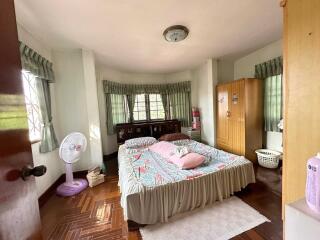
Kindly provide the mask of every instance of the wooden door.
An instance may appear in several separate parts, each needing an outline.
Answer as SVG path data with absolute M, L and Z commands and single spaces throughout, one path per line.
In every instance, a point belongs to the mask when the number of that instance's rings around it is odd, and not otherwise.
M 218 148 L 220 148 L 226 151 L 230 151 L 231 149 L 230 141 L 229 128 L 229 98 L 230 84 L 221 84 L 223 85 L 219 85 L 216 87 L 217 95 L 216 93 L 217 99 L 216 98 L 217 110 L 217 114 L 216 112 L 217 120 L 217 144 Z
M 26 166 L 32 165 L 32 160 L 31 147 L 28 135 L 27 122 L 22 84 L 21 75 L 21 66 L 18 45 L 18 40 L 13 0 L 2 0 L 0 3 L 0 30 L 1 34 L 0 55 L 0 157 L 0 239 L 8 240 L 41 239 L 41 231 L 39 212 L 35 183 L 33 177 L 28 177 L 25 182 L 21 177 L 21 169 Z
M 304 197 L 305 193 L 306 175 L 306 165 L 308 158 L 316 155 L 320 150 L 320 79 L 319 81 L 320 72 L 320 0 L 314 0 L 305 1 L 297 0 L 287 0 L 284 11 L 284 115 L 284 145 L 283 180 L 283 203 L 286 204 L 297 200 Z
M 229 137 L 231 144 L 232 149 L 232 153 L 240 155 L 245 155 L 245 111 L 244 106 L 245 108 L 244 96 L 245 80 L 238 80 L 233 82 L 230 86 L 229 103 L 230 114 L 229 119 Z

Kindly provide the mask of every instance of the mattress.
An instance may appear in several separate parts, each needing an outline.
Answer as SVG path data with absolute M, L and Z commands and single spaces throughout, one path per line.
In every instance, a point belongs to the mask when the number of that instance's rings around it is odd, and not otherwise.
M 125 220 L 130 220 L 140 224 L 152 224 L 160 222 L 167 222 L 169 218 L 178 213 L 192 210 L 196 208 L 200 208 L 229 197 L 249 184 L 255 182 L 255 177 L 252 163 L 243 157 L 228 153 L 214 148 L 207 145 L 190 140 L 173 141 L 173 143 L 180 146 L 187 146 L 192 152 L 196 152 L 206 157 L 205 163 L 198 167 L 190 170 L 182 170 L 174 164 L 169 162 L 158 154 L 151 151 L 147 148 L 135 149 L 129 149 L 122 145 L 119 148 L 118 154 L 119 174 L 119 184 L 121 195 L 121 205 L 124 211 Z

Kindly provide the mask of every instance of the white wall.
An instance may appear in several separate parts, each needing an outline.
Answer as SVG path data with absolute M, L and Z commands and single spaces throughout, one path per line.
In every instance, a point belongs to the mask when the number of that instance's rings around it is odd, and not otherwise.
M 218 63 L 218 82 L 221 83 L 228 82 L 234 80 L 234 61 L 230 60 L 221 59 L 221 61 L 219 58 Z
M 234 66 L 234 79 L 246 78 L 247 77 L 254 77 L 254 71 L 255 71 L 254 67 L 255 65 L 266 61 L 282 55 L 282 40 L 278 40 L 278 41 L 272 43 L 243 57 L 235 61 Z
M 94 54 L 88 50 L 54 51 L 41 42 L 36 39 L 26 30 L 22 26 L 18 24 L 18 30 L 19 40 L 23 42 L 54 64 L 56 83 L 50 84 L 52 108 L 53 122 L 57 137 L 60 141 L 68 134 L 73 131 L 78 131 L 84 133 L 88 140 L 88 145 L 87 150 L 79 162 L 74 165 L 74 170 L 86 170 L 93 166 L 101 165 L 103 160 L 102 151 L 99 113 L 95 69 Z M 65 172 L 64 164 L 58 155 L 58 149 L 52 152 L 39 154 L 39 143 L 32 144 L 33 161 L 35 166 L 44 164 L 47 168 L 47 173 L 43 176 L 36 179 L 36 185 L 39 197 Z
M 45 175 L 40 177 L 35 178 L 38 196 L 40 196 L 59 178 L 62 173 L 62 165 L 59 158 L 57 149 L 51 152 L 47 153 L 39 153 L 39 143 L 34 143 L 36 144 L 32 144 L 32 150 L 33 160 L 34 166 L 43 165 L 47 166 L 47 171 Z M 36 39 L 20 25 L 17 26 L 19 39 L 21 41 L 50 61 L 52 62 L 51 49 L 41 42 Z M 53 124 L 57 134 L 58 134 L 58 128 L 57 113 L 55 101 L 55 91 L 54 84 L 50 84 L 52 107 Z
M 191 81 L 191 100 L 193 105 L 197 106 L 197 91 L 193 91 L 196 89 L 196 84 L 193 79 L 192 71 L 189 70 L 175 73 L 165 74 L 134 73 L 123 72 L 107 67 L 102 67 L 102 66 L 97 69 L 97 81 L 98 95 L 99 105 L 100 121 L 103 152 L 106 155 L 116 152 L 118 149 L 116 138 L 116 135 L 107 135 L 106 120 L 106 115 L 105 96 L 103 90 L 103 80 L 106 80 L 123 83 L 138 84 L 151 84 L 172 83 L 182 81 Z M 184 129 L 181 130 L 184 131 Z
M 254 77 L 254 67 L 255 65 L 266 61 L 282 55 L 282 40 L 280 40 L 270 44 L 235 61 L 234 68 L 234 79 L 244 78 L 249 77 Z M 275 150 L 282 151 L 282 133 L 274 132 L 267 132 L 267 148 Z
M 208 59 L 204 64 L 193 70 L 193 81 L 196 82 L 197 88 L 196 86 L 197 105 L 200 111 L 201 127 L 201 135 L 202 141 L 214 147 L 216 143 L 215 120 L 215 88 L 218 82 L 218 61 L 213 59 Z
M 93 166 L 102 164 L 102 153 L 99 144 L 101 145 L 100 136 L 99 116 L 97 106 L 97 93 L 95 85 L 96 81 L 93 55 L 90 51 L 77 50 L 63 51 L 53 51 L 53 59 L 55 66 L 56 84 L 55 82 L 56 94 L 56 102 L 60 124 L 59 129 L 61 139 L 72 132 L 82 132 L 87 138 L 88 142 L 87 149 L 84 153 L 79 161 L 72 166 L 75 171 L 86 170 Z

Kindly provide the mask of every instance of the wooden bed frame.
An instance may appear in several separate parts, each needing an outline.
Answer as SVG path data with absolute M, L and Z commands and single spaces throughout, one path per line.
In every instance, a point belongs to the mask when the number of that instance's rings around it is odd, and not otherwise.
M 181 131 L 181 123 L 180 121 L 175 119 L 176 120 L 165 120 L 153 121 L 137 122 L 131 123 L 117 124 L 116 127 L 117 141 L 119 145 L 124 143 L 126 140 L 134 138 L 149 136 L 154 137 L 157 139 L 161 137 L 162 135 L 172 133 L 180 133 Z

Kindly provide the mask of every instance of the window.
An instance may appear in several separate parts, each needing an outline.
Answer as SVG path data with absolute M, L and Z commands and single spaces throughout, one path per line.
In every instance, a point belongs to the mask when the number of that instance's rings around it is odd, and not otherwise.
M 146 95 L 144 94 L 139 94 L 135 96 L 135 102 L 133 112 L 133 116 L 135 121 L 147 120 L 146 107 Z
M 162 102 L 161 95 L 159 94 L 139 94 L 135 96 L 135 103 L 133 111 L 133 116 L 135 121 L 148 120 L 150 120 L 165 119 L 165 115 L 164 108 Z
M 29 133 L 29 137 L 30 141 L 34 142 L 35 141 L 39 141 L 41 138 L 41 116 L 39 102 L 38 98 L 37 93 L 36 79 L 34 75 L 26 71 L 22 71 L 22 74 L 24 91 L 26 106 L 28 121 Z
M 160 94 L 151 94 L 149 95 L 150 111 L 150 118 L 151 120 L 160 119 L 164 119 L 165 117 L 164 107 L 163 106 L 161 96 Z

